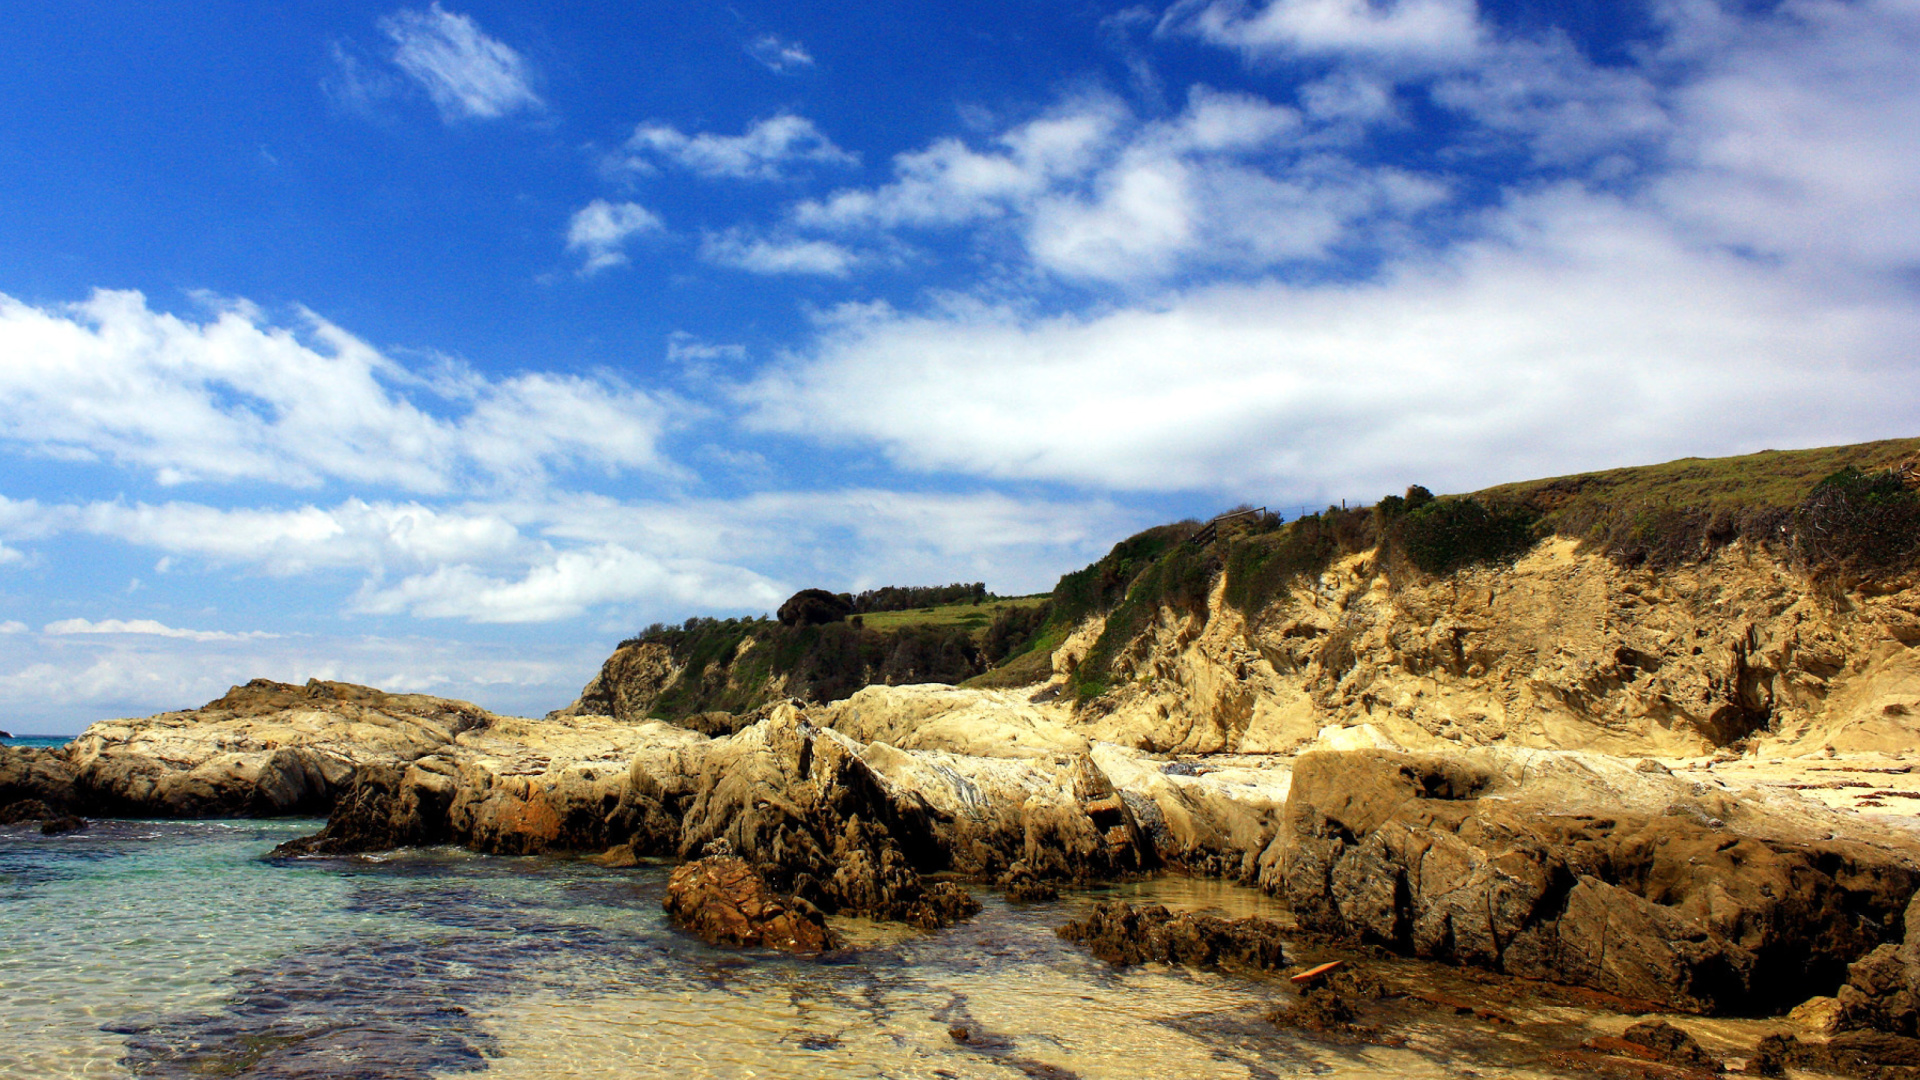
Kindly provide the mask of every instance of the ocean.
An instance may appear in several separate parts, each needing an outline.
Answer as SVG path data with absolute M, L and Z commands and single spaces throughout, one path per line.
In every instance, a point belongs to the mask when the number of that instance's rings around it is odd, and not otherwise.
M 72 740 L 72 736 L 23 735 L 0 737 L 0 746 L 13 746 L 51 748 L 63 746 Z
M 1053 929 L 1100 898 L 1119 897 L 1232 915 L 1276 912 L 1263 893 L 1216 882 L 1173 877 L 1068 895 L 1058 904 L 1015 906 L 984 892 L 979 917 L 935 934 L 859 920 L 835 920 L 853 945 L 843 954 L 811 959 L 710 947 L 674 929 L 660 911 L 668 868 L 605 869 L 570 857 L 485 857 L 454 849 L 406 850 L 375 858 L 266 861 L 277 843 L 319 828 L 318 820 L 98 821 L 85 831 L 46 838 L 31 826 L 0 828 L 0 1077 L 324 1078 L 531 1077 L 1115 1078 L 1430 1077 L 1545 1074 L 1518 1068 L 1484 1072 L 1501 1045 L 1448 1018 L 1414 1024 L 1400 1048 L 1320 1042 L 1266 1019 L 1293 994 L 1286 981 L 1151 965 L 1118 971 L 1057 937 Z

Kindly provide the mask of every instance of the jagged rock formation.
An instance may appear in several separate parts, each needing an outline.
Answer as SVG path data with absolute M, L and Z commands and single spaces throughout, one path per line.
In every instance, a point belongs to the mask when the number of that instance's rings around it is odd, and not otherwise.
M 1669 775 L 1635 785 L 1595 772 L 1596 759 L 1531 761 L 1516 776 L 1501 767 L 1510 762 L 1360 751 L 1304 754 L 1296 761 L 1286 828 L 1263 859 L 1268 881 L 1283 893 L 1303 927 L 1327 935 L 1360 939 L 1423 957 L 1480 965 L 1520 976 L 1581 985 L 1690 1012 L 1783 1008 L 1806 997 L 1809 985 L 1833 985 L 1851 961 L 1879 945 L 1888 926 L 1898 926 L 1920 875 L 1912 844 L 1900 848 L 1815 834 L 1786 815 L 1714 792 L 1660 804 L 1686 790 Z
M 1441 749 L 1500 744 L 1632 754 L 1695 754 L 1751 740 L 1868 750 L 1915 744 L 1920 732 L 1920 586 L 1896 580 L 1871 593 L 1829 594 L 1773 552 L 1738 543 L 1703 562 L 1662 571 L 1628 567 L 1566 539 L 1551 539 L 1512 564 L 1466 569 L 1444 577 L 1388 576 L 1377 550 L 1342 559 L 1256 612 L 1241 612 L 1226 603 L 1224 577 L 1199 612 L 1168 609 L 1117 657 L 1110 691 L 1079 708 L 1077 732 L 1142 748 L 1193 753 L 1291 751 L 1314 739 L 1322 727 L 1372 724 L 1401 746 Z M 1099 634 L 1096 622 L 1065 648 L 1056 665 L 1068 669 Z

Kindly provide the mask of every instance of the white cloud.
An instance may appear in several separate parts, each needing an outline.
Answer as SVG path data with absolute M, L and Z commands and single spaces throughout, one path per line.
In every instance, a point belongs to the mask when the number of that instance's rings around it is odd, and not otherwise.
M 1193 33 L 1211 42 L 1250 53 L 1353 54 L 1394 59 L 1462 63 L 1475 57 L 1484 39 L 1475 0 L 1272 0 L 1255 10 L 1242 0 L 1202 0 L 1176 5 L 1162 25 Z
M 1657 460 L 1707 447 L 1731 450 L 1902 434 L 1920 401 L 1920 379 L 1906 359 L 1920 339 L 1920 315 L 1903 293 L 1830 285 L 1738 257 L 1690 248 L 1656 215 L 1567 187 L 1518 200 L 1488 223 L 1497 235 L 1361 285 L 1317 286 L 1272 282 L 1194 290 L 1134 309 L 1083 317 L 1029 318 L 991 307 L 912 315 L 865 307 L 827 329 L 812 356 L 764 376 L 747 390 L 756 427 L 876 445 L 908 468 L 1146 490 L 1380 493 L 1415 480 L 1449 488 L 1625 461 Z
M 862 229 L 949 228 L 1002 220 L 1034 267 L 1061 277 L 1139 285 L 1200 269 L 1257 270 L 1285 262 L 1326 258 L 1336 243 L 1374 244 L 1369 227 L 1386 234 L 1452 197 L 1447 183 L 1392 168 L 1362 167 L 1327 151 L 1298 111 L 1256 97 L 1196 86 L 1184 110 L 1169 119 L 1142 123 L 1110 97 L 1081 98 L 1001 134 L 989 150 L 975 150 L 952 138 L 894 159 L 894 181 L 873 189 L 846 189 L 793 207 L 795 227 L 843 232 Z
M 1081 177 L 1106 153 L 1120 127 L 1130 119 L 1121 105 L 1111 98 L 1097 97 L 1076 102 L 1003 133 L 989 152 L 975 151 L 956 139 L 940 139 L 924 150 L 897 155 L 893 162 L 894 181 L 875 189 L 847 189 L 796 205 L 793 217 L 802 226 L 826 229 L 911 226 L 951 226 L 1002 216 L 1062 181 Z
M 703 242 L 699 256 L 707 262 L 764 275 L 806 275 L 844 278 L 861 261 L 854 252 L 836 243 L 815 239 L 771 239 L 755 236 L 737 229 L 722 233 L 708 235 Z
M 404 9 L 382 19 L 379 26 L 394 44 L 392 61 L 424 88 L 446 120 L 498 118 L 521 110 L 540 109 L 544 104 L 532 87 L 533 69 L 517 51 L 484 33 L 469 16 L 448 12 L 436 2 L 426 10 Z
M 644 599 L 657 607 L 738 609 L 775 607 L 789 594 L 752 571 L 696 559 L 667 559 L 614 544 L 551 553 L 518 577 L 492 576 L 467 566 L 448 566 L 362 591 L 354 609 L 367 614 L 407 613 L 424 618 L 459 618 L 482 623 L 545 622 L 575 617 L 596 606 Z
M 670 415 L 664 401 L 606 379 L 536 375 L 493 381 L 467 371 L 441 386 L 453 399 L 423 393 L 423 379 L 312 312 L 301 334 L 269 323 L 245 302 L 230 302 L 209 322 L 198 324 L 149 309 L 141 293 L 102 291 L 79 304 L 44 309 L 0 296 L 0 438 L 35 453 L 74 460 L 103 460 L 151 471 L 162 483 L 251 480 L 306 487 L 334 480 L 444 493 L 475 483 L 535 482 L 553 468 L 592 467 L 672 473 L 656 445 Z
M 1678 131 L 1673 146 L 1679 168 L 1661 180 L 1661 201 L 1717 241 L 1779 255 L 1809 257 L 1897 272 L 1920 266 L 1920 66 L 1912 61 L 1920 47 L 1920 8 L 1902 1 L 1841 3 L 1815 1 L 1784 6 L 1775 19 L 1742 20 L 1675 4 L 1676 34 L 1683 44 L 1710 39 L 1697 55 L 1683 51 L 1678 60 L 1705 69 L 1675 94 Z
M 746 47 L 749 55 L 776 74 L 785 74 L 801 68 L 814 67 L 815 61 L 800 42 L 784 40 L 773 34 L 764 34 L 754 39 Z
M 635 155 L 627 161 L 630 167 L 649 169 L 655 160 L 667 161 L 703 176 L 756 180 L 776 180 L 784 178 L 793 164 L 806 163 L 844 166 L 857 164 L 859 158 L 835 145 L 805 117 L 784 113 L 757 122 L 737 137 L 702 132 L 689 136 L 672 127 L 658 124 L 640 124 L 626 146 Z
M 95 622 L 80 618 L 71 618 L 50 623 L 43 628 L 43 633 L 57 636 L 99 634 L 126 635 L 146 635 L 202 642 L 223 641 L 239 641 L 276 637 L 280 635 L 260 632 L 197 631 L 170 627 L 152 619 L 106 619 Z
M 27 625 L 18 621 L 8 620 L 10 621 L 0 622 L 0 634 L 18 634 L 25 633 L 28 629 Z
M 623 248 L 632 236 L 662 231 L 663 225 L 657 215 L 633 202 L 611 203 L 603 199 L 596 199 L 574 214 L 570 221 L 567 237 L 567 249 L 585 256 L 581 273 L 589 275 L 610 267 L 625 264 L 628 260 Z
M 151 505 L 104 502 L 57 508 L 47 514 L 59 530 L 103 536 L 181 556 L 283 576 L 339 569 L 359 570 L 376 575 L 451 562 L 510 562 L 538 548 L 501 514 L 478 508 L 433 508 L 417 503 L 373 503 L 351 499 L 330 508 L 308 506 L 290 510 L 226 509 L 190 503 Z

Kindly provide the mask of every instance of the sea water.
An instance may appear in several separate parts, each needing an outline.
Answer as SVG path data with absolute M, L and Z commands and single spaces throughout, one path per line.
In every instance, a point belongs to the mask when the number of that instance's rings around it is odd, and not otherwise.
M 23 734 L 0 737 L 0 746 L 10 746 L 44 748 L 53 748 L 63 746 L 70 742 L 72 737 L 68 736 L 34 735 Z
M 851 948 L 820 960 L 710 947 L 676 930 L 660 912 L 668 868 L 605 869 L 577 859 L 484 857 L 449 848 L 402 851 L 372 858 L 267 860 L 271 848 L 322 823 L 319 821 L 98 821 L 85 831 L 46 838 L 30 827 L 0 828 L 0 1077 L 425 1078 L 483 1073 L 503 1077 L 1177 1077 L 1210 1078 L 1546 1075 L 1517 1067 L 1485 1071 L 1496 1044 L 1474 1048 L 1447 1025 L 1417 1029 L 1402 1048 L 1325 1043 L 1271 1024 L 1268 1013 L 1293 999 L 1287 981 L 1160 966 L 1114 969 L 1053 933 L 1098 899 L 1114 896 L 1227 915 L 1275 914 L 1262 893 L 1212 882 L 1170 877 L 1023 907 L 982 892 L 983 912 L 964 924 L 932 934 L 859 920 L 835 920 Z

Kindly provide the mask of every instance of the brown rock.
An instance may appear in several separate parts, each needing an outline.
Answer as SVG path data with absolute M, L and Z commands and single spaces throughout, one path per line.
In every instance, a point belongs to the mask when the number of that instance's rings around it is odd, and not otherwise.
M 1280 925 L 1272 920 L 1250 917 L 1230 920 L 1185 912 L 1173 913 L 1161 905 L 1138 907 L 1123 901 L 1099 902 L 1084 919 L 1069 922 L 1056 931 L 1062 938 L 1084 944 L 1096 957 L 1120 966 L 1151 962 L 1252 971 L 1273 971 L 1285 965 Z
M 746 861 L 733 855 L 714 855 L 680 865 L 669 878 L 664 908 L 672 917 L 708 943 L 771 948 L 794 952 L 818 952 L 833 948 L 837 942 L 817 908 L 801 899 L 776 893 Z

